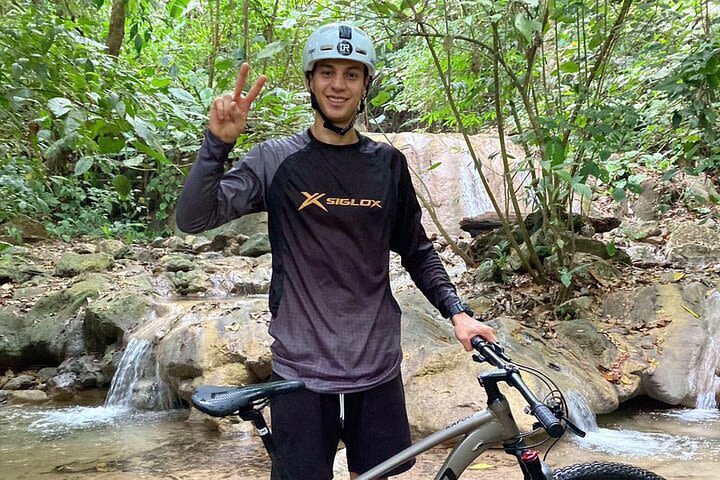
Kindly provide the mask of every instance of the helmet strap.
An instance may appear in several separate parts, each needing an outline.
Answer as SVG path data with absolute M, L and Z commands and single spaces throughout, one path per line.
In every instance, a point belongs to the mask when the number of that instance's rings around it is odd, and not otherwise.
M 365 107 L 365 99 L 369 90 L 369 82 L 367 87 L 356 112 L 352 119 L 346 127 L 340 127 L 333 123 L 321 109 L 314 92 L 308 88 L 310 95 L 312 108 L 318 112 L 323 120 L 324 120 L 323 127 L 339 135 L 343 136 L 354 128 L 355 121 L 358 115 L 364 111 Z

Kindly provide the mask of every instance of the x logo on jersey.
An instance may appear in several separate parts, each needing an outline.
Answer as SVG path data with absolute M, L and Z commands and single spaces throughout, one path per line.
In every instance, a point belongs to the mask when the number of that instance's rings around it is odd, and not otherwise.
M 303 209 L 310 205 L 315 205 L 319 207 L 323 210 L 327 212 L 328 211 L 326 208 L 319 200 L 327 194 L 323 193 L 317 193 L 311 194 L 307 192 L 301 192 L 307 199 L 302 203 L 298 209 L 298 211 Z

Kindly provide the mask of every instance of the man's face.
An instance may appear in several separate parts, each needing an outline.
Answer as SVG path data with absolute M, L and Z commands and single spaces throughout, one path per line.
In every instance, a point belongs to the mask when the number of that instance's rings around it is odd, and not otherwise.
M 368 80 L 365 76 L 365 70 L 362 64 L 356 61 L 340 59 L 336 60 L 326 60 L 320 61 L 316 64 L 314 73 L 309 78 L 309 89 L 314 93 L 323 112 L 335 125 L 346 126 L 352 121 L 364 93 Z

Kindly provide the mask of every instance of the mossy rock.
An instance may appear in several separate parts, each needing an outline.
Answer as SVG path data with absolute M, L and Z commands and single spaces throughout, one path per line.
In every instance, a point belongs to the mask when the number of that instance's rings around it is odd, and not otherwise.
M 60 259 L 56 267 L 56 273 L 58 276 L 69 277 L 75 276 L 87 272 L 103 272 L 108 270 L 113 267 L 114 262 L 112 257 L 106 253 L 84 254 L 78 254 L 74 252 L 66 252 Z
M 124 337 L 138 326 L 146 322 L 148 318 L 148 314 L 152 311 L 151 302 L 146 294 L 133 292 L 122 292 L 116 295 L 106 296 L 93 302 L 88 306 L 84 318 L 84 336 L 87 347 L 90 351 L 103 353 L 108 346 L 123 341 Z

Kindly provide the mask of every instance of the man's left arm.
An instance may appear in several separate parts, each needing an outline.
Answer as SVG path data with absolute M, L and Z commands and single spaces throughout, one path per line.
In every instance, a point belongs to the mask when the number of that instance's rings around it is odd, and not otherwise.
M 410 176 L 406 160 L 403 155 L 398 189 L 398 200 L 396 221 L 391 236 L 391 249 L 401 255 L 403 267 L 408 271 L 416 285 L 445 318 L 450 318 L 453 323 L 456 336 L 467 352 L 471 350 L 470 339 L 478 334 L 490 342 L 497 342 L 494 329 L 474 319 L 464 311 L 457 311 L 462 303 L 432 243 L 428 238 L 421 222 L 422 212 Z

